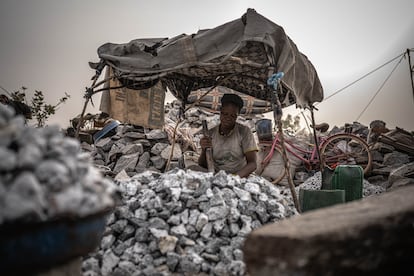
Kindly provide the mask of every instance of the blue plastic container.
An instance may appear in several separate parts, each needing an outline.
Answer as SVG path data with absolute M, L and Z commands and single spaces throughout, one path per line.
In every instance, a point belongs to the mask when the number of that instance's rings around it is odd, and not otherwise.
M 103 129 L 102 129 L 94 134 L 93 137 L 95 143 L 106 135 L 112 130 L 116 128 L 120 123 L 120 122 L 116 120 L 114 121 L 113 121 L 104 126 Z
M 261 119 L 257 121 L 255 125 L 256 131 L 259 141 L 271 141 L 273 140 L 272 129 L 272 121 L 269 119 Z

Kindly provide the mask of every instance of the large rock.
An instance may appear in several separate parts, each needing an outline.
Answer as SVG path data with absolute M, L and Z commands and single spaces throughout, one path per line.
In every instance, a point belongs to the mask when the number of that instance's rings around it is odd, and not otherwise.
M 264 226 L 250 233 L 246 240 L 244 247 L 245 260 L 248 272 L 252 275 L 375 275 L 404 275 L 412 269 L 414 244 L 414 186 L 406 186 L 387 193 L 353 202 L 308 212 L 305 214 Z

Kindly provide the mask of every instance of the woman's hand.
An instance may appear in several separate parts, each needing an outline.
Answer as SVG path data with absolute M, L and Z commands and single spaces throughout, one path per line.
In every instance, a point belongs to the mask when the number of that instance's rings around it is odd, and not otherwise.
M 207 168 L 206 149 L 208 148 L 212 148 L 212 141 L 211 137 L 205 136 L 203 136 L 200 140 L 200 145 L 202 150 L 198 160 L 198 164 L 203 167 L 206 168 Z

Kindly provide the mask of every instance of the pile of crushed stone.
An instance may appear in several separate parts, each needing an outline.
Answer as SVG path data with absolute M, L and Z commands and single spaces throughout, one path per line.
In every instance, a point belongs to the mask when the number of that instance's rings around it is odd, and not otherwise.
M 222 171 L 216 174 L 175 169 L 165 173 L 149 171 L 134 176 L 129 180 L 116 181 L 122 195 L 122 202 L 108 219 L 107 228 L 99 248 L 84 259 L 82 273 L 89 276 L 102 275 L 246 275 L 246 266 L 243 260 L 243 243 L 248 234 L 253 230 L 266 224 L 281 220 L 298 214 L 294 206 L 289 188 L 285 186 L 277 186 L 258 176 L 243 178 L 227 174 Z M 321 189 L 321 176 L 319 172 L 295 188 L 298 195 L 300 189 Z M 382 193 L 381 187 L 364 181 L 364 196 Z
M 103 177 L 99 170 L 94 167 L 90 155 L 82 152 L 78 141 L 72 138 L 65 137 L 57 127 L 33 128 L 26 125 L 23 116 L 15 116 L 14 111 L 5 105 L 0 105 L 0 223 L 10 223 L 40 222 L 50 220 L 58 217 L 69 216 L 73 218 L 85 216 L 115 207 L 114 197 L 115 187 L 112 181 Z
M 279 188 L 263 178 L 255 176 L 244 178 L 227 174 L 222 171 L 216 174 L 175 169 L 163 174 L 149 171 L 136 175 L 129 180 L 117 182 L 122 192 L 122 204 L 118 206 L 108 220 L 108 228 L 97 251 L 83 261 L 83 275 L 202 275 L 202 273 L 213 275 L 244 275 L 246 271 L 242 249 L 245 238 L 252 230 L 268 223 L 274 222 L 297 214 L 295 209 L 289 207 L 285 197 L 281 195 Z
M 122 202 L 108 219 L 107 228 L 99 248 L 83 260 L 83 275 L 230 275 L 246 275 L 246 266 L 243 260 L 243 243 L 248 234 L 257 228 L 298 214 L 296 210 L 288 187 L 274 185 L 262 177 L 254 176 L 243 178 L 227 174 L 222 171 L 216 174 L 175 169 L 165 173 L 149 171 L 134 176 L 129 180 L 116 181 L 122 195 Z M 295 188 L 297 192 L 301 189 L 321 189 L 321 173 L 317 173 Z M 364 197 L 383 192 L 379 186 L 372 185 L 364 181 Z

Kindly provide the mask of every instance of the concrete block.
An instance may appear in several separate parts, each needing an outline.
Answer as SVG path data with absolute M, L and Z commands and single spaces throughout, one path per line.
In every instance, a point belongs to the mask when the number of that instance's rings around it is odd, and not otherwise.
M 414 186 L 407 186 L 383 194 L 326 208 L 309 211 L 288 219 L 264 226 L 255 230 L 248 235 L 243 248 L 245 261 L 249 275 L 259 276 L 270 275 L 362 275 L 406 275 L 404 271 L 411 271 L 414 260 Z

